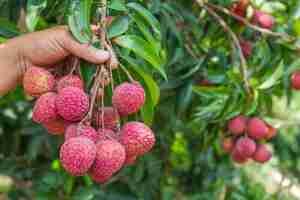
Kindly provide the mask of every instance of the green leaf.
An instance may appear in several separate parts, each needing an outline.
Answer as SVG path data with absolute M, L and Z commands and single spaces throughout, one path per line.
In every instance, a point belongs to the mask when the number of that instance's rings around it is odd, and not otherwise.
M 109 6 L 109 8 L 114 9 L 112 10 L 122 11 L 126 11 L 127 9 L 125 4 L 125 0 L 112 0 Z
M 180 89 L 177 94 L 176 99 L 176 109 L 178 114 L 180 114 L 184 112 L 187 108 L 191 102 L 192 98 L 193 90 L 193 82 L 194 81 L 190 80 L 181 88 Z
M 258 89 L 263 90 L 268 89 L 275 85 L 276 83 L 277 85 L 278 80 L 283 76 L 284 72 L 284 64 L 282 60 L 279 65 L 273 74 L 265 81 L 258 87 Z
M 160 40 L 161 40 L 160 25 L 159 21 L 153 16 L 151 12 L 139 4 L 135 3 L 128 3 L 127 6 L 128 7 L 131 9 L 133 9 L 135 11 L 145 19 L 151 26 L 154 32 L 157 39 Z
M 0 35 L 7 38 L 10 38 L 20 35 L 20 31 L 19 33 L 18 29 L 15 24 L 11 23 L 11 22 L 4 18 L 0 18 Z
M 42 11 L 46 8 L 47 4 L 47 0 L 28 0 L 27 3 L 27 10 L 26 21 L 27 29 L 31 32 L 35 31 L 36 26 L 39 20 L 40 15 Z
M 89 43 L 91 40 L 92 36 L 92 32 L 90 26 L 90 12 L 93 0 L 73 0 L 71 4 L 70 10 L 72 11 L 70 15 L 68 17 L 68 23 L 71 31 L 74 36 L 79 42 L 84 43 Z
M 165 79 L 167 79 L 167 76 L 163 68 L 163 64 L 160 58 L 153 49 L 151 45 L 146 41 L 140 37 L 135 35 L 124 35 L 126 36 L 122 36 L 115 39 L 114 42 L 120 46 L 131 50 L 132 51 L 137 55 L 141 57 L 150 63 L 154 68 L 158 70 Z
M 111 38 L 122 35 L 123 34 L 128 31 L 129 24 L 129 20 L 128 16 L 121 16 L 115 19 L 114 19 L 108 30 L 108 37 Z

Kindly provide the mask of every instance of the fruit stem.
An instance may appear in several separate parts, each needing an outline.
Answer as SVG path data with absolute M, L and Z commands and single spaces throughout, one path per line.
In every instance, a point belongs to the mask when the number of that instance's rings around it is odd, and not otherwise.
M 247 68 L 248 68 L 246 60 L 243 54 L 241 46 L 237 36 L 235 34 L 229 27 L 223 19 L 212 9 L 204 4 L 203 5 L 201 0 L 196 0 L 200 7 L 201 5 L 210 15 L 216 19 L 223 28 L 225 32 L 229 33 L 229 34 L 232 38 L 232 40 L 234 44 L 233 46 L 236 48 L 237 48 L 240 60 L 240 70 L 243 80 L 245 89 L 248 94 L 251 95 L 251 91 L 249 82 L 248 81 Z
M 246 25 L 247 27 L 251 28 L 256 31 L 276 37 L 281 37 L 285 39 L 286 39 L 291 42 L 296 40 L 296 38 L 287 34 L 288 33 L 282 33 L 274 32 L 264 28 L 262 28 L 253 24 L 252 24 L 246 19 L 245 18 L 238 15 L 232 12 L 226 8 L 206 2 L 205 4 L 210 7 L 216 10 L 218 10 L 224 13 L 225 14 L 230 16 Z
M 126 68 L 123 64 L 120 64 L 121 69 L 125 72 L 127 76 L 130 81 L 130 82 L 134 83 L 136 81 L 134 79 Z

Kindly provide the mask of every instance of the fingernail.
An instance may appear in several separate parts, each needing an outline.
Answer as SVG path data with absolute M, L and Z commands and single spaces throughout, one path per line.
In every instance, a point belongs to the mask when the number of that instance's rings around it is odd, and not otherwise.
M 90 47 L 90 50 L 94 53 L 97 58 L 97 59 L 102 60 L 106 60 L 110 58 L 110 54 L 109 52 L 104 50 L 100 50 L 94 47 Z

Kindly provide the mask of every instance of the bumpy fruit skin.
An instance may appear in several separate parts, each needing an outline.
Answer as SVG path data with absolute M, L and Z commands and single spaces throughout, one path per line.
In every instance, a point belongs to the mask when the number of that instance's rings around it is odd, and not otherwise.
M 33 114 L 32 118 L 34 122 L 41 123 L 46 123 L 56 119 L 57 117 L 58 119 L 58 115 L 56 111 L 55 101 L 56 101 L 57 94 L 52 92 L 48 92 L 50 93 L 43 94 L 40 98 L 39 96 L 38 100 L 37 100 L 33 109 Z
M 81 176 L 85 174 L 86 174 L 91 167 L 95 160 L 97 151 L 96 146 L 91 140 L 85 137 L 75 137 L 65 141 L 65 143 L 61 146 L 60 151 L 60 160 L 62 165 L 67 172 L 74 176 Z
M 244 163 L 248 162 L 248 158 L 244 157 L 235 149 L 234 149 L 231 155 L 232 160 L 237 163 L 240 164 L 246 164 Z
M 250 57 L 252 54 L 252 43 L 248 41 L 244 40 L 240 40 L 240 44 L 243 54 L 246 58 Z
M 228 128 L 229 132 L 230 132 L 234 135 L 239 136 L 237 135 L 241 135 L 245 132 L 247 124 L 247 118 L 245 116 L 239 115 L 241 116 L 238 116 L 232 119 L 228 122 Z
M 69 125 L 69 122 L 66 121 L 59 117 L 55 119 L 46 123 L 43 123 L 43 125 L 47 130 L 50 134 L 55 135 L 60 135 L 64 134 L 65 131 L 67 126 Z
M 102 129 L 101 127 L 98 131 L 98 141 L 102 140 L 113 139 L 118 140 L 118 138 L 115 132 L 110 129 L 103 128 L 105 129 Z
M 247 128 L 248 135 L 252 138 L 256 140 L 264 139 L 268 134 L 269 129 L 266 123 L 262 120 L 256 117 L 255 117 L 253 118 L 252 118 L 248 121 Z
M 300 90 L 300 71 L 295 71 L 297 72 L 294 72 L 291 78 L 291 84 L 292 88 L 296 90 Z
M 224 138 L 222 142 L 222 145 L 224 152 L 228 153 L 232 152 L 233 149 L 235 144 L 234 139 L 230 137 L 226 138 Z
M 274 25 L 275 21 L 274 17 L 268 14 L 261 11 L 256 10 L 254 13 L 252 20 L 253 23 L 257 24 L 261 27 L 267 29 L 272 29 L 273 25 Z
M 62 77 L 57 83 L 57 90 L 58 92 L 62 90 L 63 88 L 70 87 L 75 87 L 79 88 L 83 90 L 84 88 L 84 84 L 82 80 L 81 80 L 79 76 L 75 75 L 69 75 Z
M 117 111 L 112 107 L 104 107 L 102 110 L 101 108 L 96 112 L 94 113 L 93 120 L 96 125 L 102 127 L 102 112 L 103 114 L 103 118 L 104 128 L 115 130 L 118 128 L 119 124 L 120 117 Z
M 246 137 L 242 137 L 237 140 L 237 141 L 234 148 L 235 148 L 235 152 L 236 150 L 240 156 L 241 155 L 244 158 L 249 158 L 255 153 L 256 147 L 256 143 L 251 139 Z
M 145 92 L 142 86 L 138 83 L 123 83 L 115 88 L 113 95 L 112 100 L 113 107 L 117 109 L 117 110 L 121 116 L 125 116 L 138 112 L 145 102 Z
M 277 135 L 277 129 L 273 127 L 270 125 L 268 125 L 269 130 L 267 136 L 266 134 L 266 138 L 265 139 L 269 140 L 273 138 Z
M 144 124 L 140 122 L 127 122 L 122 128 L 120 134 L 120 140 L 121 144 L 123 144 L 126 150 L 126 154 L 128 157 L 131 156 L 139 156 L 144 154 L 150 151 L 154 145 L 155 143 L 155 136 L 150 128 L 148 127 Z
M 256 151 L 253 155 L 252 159 L 257 162 L 262 164 L 268 162 L 272 157 L 272 153 L 267 149 L 266 145 L 260 144 L 262 145 L 258 145 Z
M 66 87 L 60 91 L 56 99 L 56 106 L 58 114 L 64 118 L 64 119 L 72 122 L 76 122 L 81 120 L 86 114 L 89 108 L 89 98 L 82 89 L 81 89 L 74 87 Z
M 99 136 L 97 132 L 93 127 L 85 125 L 71 124 L 71 125 L 67 127 L 65 134 L 65 140 L 69 140 L 70 138 L 79 137 L 86 137 L 95 143 L 97 143 L 99 139 Z
M 26 94 L 36 97 L 40 96 L 44 94 L 53 90 L 55 85 L 55 79 L 53 75 L 51 73 L 44 69 L 37 67 L 30 67 L 25 73 L 23 79 L 23 86 Z
M 126 156 L 125 150 L 123 146 L 118 142 L 115 140 L 103 140 L 98 142 L 96 146 L 97 148 L 97 152 L 95 161 L 90 171 L 89 170 L 89 174 L 94 181 L 98 183 L 103 183 L 107 181 L 112 175 L 121 169 L 124 163 Z

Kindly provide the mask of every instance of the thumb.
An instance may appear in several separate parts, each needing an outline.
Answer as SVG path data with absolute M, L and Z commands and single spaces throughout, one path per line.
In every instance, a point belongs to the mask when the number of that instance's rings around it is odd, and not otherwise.
M 63 43 L 63 47 L 72 54 L 83 59 L 96 64 L 101 64 L 109 60 L 110 58 L 111 57 L 109 52 L 107 51 L 98 49 L 89 44 L 81 44 L 76 41 L 73 38 L 70 33 L 64 38 Z

